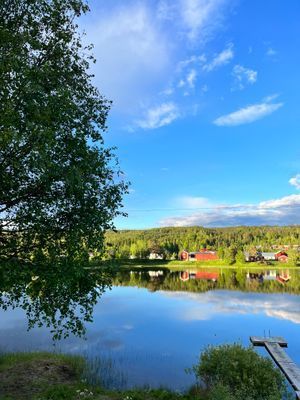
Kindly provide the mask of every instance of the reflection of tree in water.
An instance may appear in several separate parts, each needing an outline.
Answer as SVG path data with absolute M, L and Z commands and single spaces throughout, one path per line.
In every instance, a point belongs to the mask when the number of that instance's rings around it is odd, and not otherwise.
M 85 335 L 85 323 L 92 321 L 93 308 L 102 294 L 111 284 L 111 274 L 109 270 L 85 268 L 81 265 L 62 263 L 51 265 L 44 264 L 36 266 L 23 264 L 5 265 L 0 265 L 0 307 L 5 310 L 9 308 L 21 308 L 25 311 L 28 321 L 28 329 L 44 326 L 50 328 L 54 340 L 64 338 L 72 334 L 79 336 Z
M 268 293 L 289 293 L 300 294 L 300 274 L 298 270 L 256 270 L 252 272 L 244 269 L 209 268 L 194 269 L 177 271 L 173 271 L 165 267 L 155 268 L 149 268 L 119 269 L 112 283 L 117 286 L 133 286 L 146 288 L 151 291 L 161 290 L 172 291 L 205 292 L 211 290 L 221 289 L 246 291 Z

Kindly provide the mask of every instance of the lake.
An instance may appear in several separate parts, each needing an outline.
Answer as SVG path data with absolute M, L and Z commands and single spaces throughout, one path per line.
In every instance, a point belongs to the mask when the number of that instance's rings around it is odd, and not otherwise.
M 86 379 L 100 382 L 110 388 L 128 388 L 136 386 L 168 387 L 177 390 L 184 390 L 194 382 L 194 377 L 185 370 L 196 363 L 200 352 L 207 345 L 238 342 L 248 346 L 250 335 L 283 336 L 289 343 L 287 353 L 300 365 L 300 272 L 293 270 L 271 270 L 239 271 L 223 269 L 189 269 L 178 271 L 171 271 L 166 268 L 141 268 L 130 271 L 125 269 L 115 273 L 112 289 L 106 291 L 94 305 L 91 311 L 93 322 L 85 321 L 86 329 L 85 338 L 79 338 L 74 334 L 53 343 L 51 329 L 37 315 L 33 316 L 35 308 L 41 314 L 41 299 L 47 289 L 39 287 L 39 294 L 35 297 L 31 292 L 29 303 L 14 303 L 10 301 L 8 310 L 0 310 L 0 351 L 10 352 L 15 351 L 49 350 L 85 355 L 93 372 Z M 89 306 L 81 301 L 72 303 L 76 315 L 80 315 L 84 306 Z M 34 276 L 26 287 L 34 286 L 42 278 Z M 28 320 L 36 318 L 32 329 L 27 332 Z M 47 304 L 51 303 L 53 295 L 53 288 L 46 299 Z M 9 297 L 9 292 L 1 292 L 4 299 Z M 29 304 L 30 317 L 24 304 Z M 88 287 L 85 293 L 90 296 L 91 288 Z M 258 349 L 260 353 L 266 355 L 264 349 Z M 28 296 L 27 290 L 26 294 L 19 292 L 20 296 Z M 13 311 L 10 307 L 14 305 L 19 305 Z M 86 299 L 92 303 L 93 297 Z M 69 306 L 72 301 L 67 297 Z M 53 313 L 56 319 L 58 311 Z M 59 287 L 57 283 L 52 287 Z

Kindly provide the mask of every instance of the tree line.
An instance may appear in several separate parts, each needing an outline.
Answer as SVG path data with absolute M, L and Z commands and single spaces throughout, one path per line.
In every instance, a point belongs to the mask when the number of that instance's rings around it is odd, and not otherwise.
M 290 258 L 298 258 L 298 253 L 297 246 L 300 245 L 300 226 L 245 226 L 221 228 L 207 228 L 197 226 L 193 227 L 171 227 L 142 230 L 132 230 L 108 231 L 105 236 L 106 250 L 106 258 L 136 258 L 143 259 L 148 258 L 151 252 L 161 253 L 165 259 L 177 259 L 181 251 L 185 250 L 190 251 L 196 251 L 203 248 L 217 251 L 219 258 L 223 259 L 230 263 L 244 261 L 244 256 L 243 251 L 273 251 L 276 245 L 278 249 L 282 246 L 289 245 L 288 253 Z

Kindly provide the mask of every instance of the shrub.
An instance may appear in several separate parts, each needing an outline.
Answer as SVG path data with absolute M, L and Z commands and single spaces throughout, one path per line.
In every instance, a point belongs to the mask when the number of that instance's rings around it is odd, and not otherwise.
M 287 388 L 285 381 L 281 373 L 273 364 L 271 360 L 260 356 L 251 348 L 245 348 L 238 344 L 231 345 L 223 345 L 215 347 L 208 347 L 201 353 L 199 363 L 192 368 L 200 385 L 207 389 L 209 398 L 211 400 L 225 399 L 232 400 L 280 400 L 288 397 Z

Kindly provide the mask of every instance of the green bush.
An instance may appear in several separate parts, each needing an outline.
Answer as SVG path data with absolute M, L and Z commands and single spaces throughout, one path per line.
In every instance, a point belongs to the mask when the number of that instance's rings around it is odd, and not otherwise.
M 192 368 L 200 385 L 206 389 L 210 400 L 279 400 L 289 397 L 285 381 L 281 373 L 273 364 L 270 359 L 260 356 L 251 348 L 245 348 L 238 344 L 231 345 L 223 345 L 216 347 L 208 347 L 201 353 L 199 363 Z

